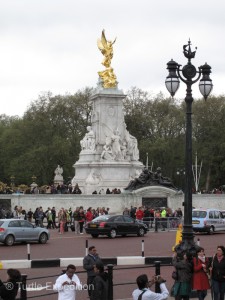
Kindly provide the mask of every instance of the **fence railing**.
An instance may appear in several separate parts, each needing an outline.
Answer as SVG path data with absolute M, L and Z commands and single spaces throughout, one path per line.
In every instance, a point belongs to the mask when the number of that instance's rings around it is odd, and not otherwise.
M 150 265 L 139 266 L 125 267 L 114 268 L 114 264 L 109 264 L 105 267 L 107 267 L 108 277 L 108 300 L 113 300 L 114 290 L 115 286 L 127 285 L 131 285 L 135 284 L 135 282 L 131 282 L 115 283 L 113 281 L 114 276 L 114 272 L 122 270 L 137 269 L 151 268 L 155 268 L 155 270 L 154 274 L 156 275 L 160 275 L 161 273 L 161 267 L 162 265 L 160 261 L 155 261 L 154 264 Z M 57 294 L 57 292 L 45 293 L 37 295 L 30 296 L 26 295 L 28 294 L 27 287 L 27 281 L 28 281 L 47 278 L 53 277 L 57 277 L 60 275 L 58 274 L 49 276 L 45 276 L 29 278 L 28 277 L 28 276 L 24 274 L 23 273 L 22 278 L 20 285 L 20 296 L 17 300 L 23 300 L 47 297 L 50 295 Z M 155 292 L 160 292 L 159 284 L 157 282 L 155 285 Z M 77 274 L 86 273 L 86 271 L 79 271 L 75 273 Z M 171 264 L 163 264 L 163 266 L 171 266 Z M 66 271 L 62 271 L 63 274 Z
M 148 226 L 149 230 L 152 230 L 156 232 L 161 229 L 163 231 L 167 230 L 168 231 L 172 230 L 176 230 L 178 227 L 182 222 L 182 218 L 174 217 L 168 217 L 164 218 L 160 217 L 159 218 L 155 217 L 156 218 L 150 217 L 144 217 L 143 220 L 144 223 Z

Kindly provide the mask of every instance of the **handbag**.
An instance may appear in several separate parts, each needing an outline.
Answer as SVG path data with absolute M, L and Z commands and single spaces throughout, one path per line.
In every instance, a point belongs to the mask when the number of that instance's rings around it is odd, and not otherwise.
M 176 270 L 175 269 L 172 273 L 172 277 L 174 280 L 178 280 L 178 274 Z

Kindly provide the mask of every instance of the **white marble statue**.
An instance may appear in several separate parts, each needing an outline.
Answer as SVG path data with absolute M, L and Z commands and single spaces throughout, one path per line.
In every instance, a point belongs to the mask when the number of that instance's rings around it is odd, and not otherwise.
M 122 159 L 121 144 L 120 136 L 118 130 L 116 130 L 111 137 L 112 153 L 112 154 L 114 158 L 114 160 L 116 160 L 117 161 Z
M 93 131 L 91 126 L 87 126 L 87 131 L 89 131 L 85 134 L 84 138 L 80 141 L 80 143 L 82 150 L 89 150 L 94 151 L 96 146 L 95 135 L 94 131 Z
M 99 173 L 95 170 L 91 170 L 91 171 L 88 176 L 86 180 L 86 184 L 91 185 L 97 185 L 99 184 L 101 180 L 101 176 L 100 173 Z
M 54 182 L 57 183 L 63 183 L 63 175 L 62 177 L 63 172 L 63 168 L 59 165 L 58 165 L 54 172 L 55 173 Z

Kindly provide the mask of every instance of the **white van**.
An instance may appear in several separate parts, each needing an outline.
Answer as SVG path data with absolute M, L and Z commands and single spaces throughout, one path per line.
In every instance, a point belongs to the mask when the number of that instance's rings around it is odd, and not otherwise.
M 225 220 L 224 216 L 220 210 L 211 208 L 212 209 L 193 209 L 192 214 L 192 219 L 193 231 L 196 232 L 207 232 L 208 234 L 212 234 L 217 231 L 225 231 Z

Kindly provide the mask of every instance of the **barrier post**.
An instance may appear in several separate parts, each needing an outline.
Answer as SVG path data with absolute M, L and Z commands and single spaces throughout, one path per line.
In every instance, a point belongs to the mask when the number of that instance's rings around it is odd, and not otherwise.
M 85 254 L 87 257 L 88 253 L 88 240 L 86 240 L 86 247 Z
M 158 218 L 155 218 L 155 232 L 158 232 Z
M 161 261 L 156 261 L 154 262 L 155 268 L 155 274 L 156 276 L 160 275 L 160 267 Z M 155 285 L 155 291 L 156 293 L 160 293 L 160 287 L 159 283 L 156 282 Z
M 107 264 L 108 278 L 108 284 L 109 282 L 108 289 L 108 300 L 113 300 L 113 264 Z
M 21 288 L 20 295 L 20 300 L 27 300 L 27 292 L 26 287 L 27 275 L 23 274 L 21 276 L 21 281 L 20 290 Z
M 144 240 L 142 240 L 142 257 L 144 257 Z
M 30 260 L 30 244 L 27 244 L 27 250 L 28 260 Z
M 198 237 L 197 242 L 197 246 L 200 246 L 200 239 Z

